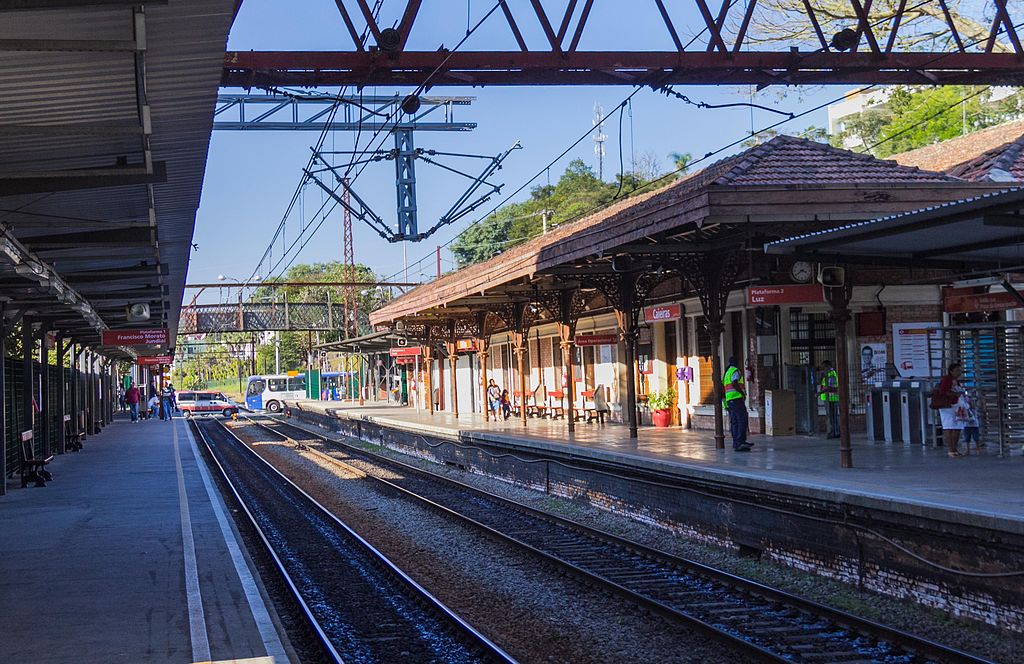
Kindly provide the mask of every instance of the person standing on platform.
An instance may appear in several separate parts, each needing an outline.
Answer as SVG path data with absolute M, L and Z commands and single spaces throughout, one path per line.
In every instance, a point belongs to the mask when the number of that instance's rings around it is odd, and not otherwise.
M 501 388 L 499 387 L 494 379 L 490 379 L 486 392 L 489 408 L 496 420 L 498 415 L 501 399 Z
M 161 390 L 161 404 L 162 410 L 161 415 L 161 419 L 171 420 L 173 411 L 176 405 L 175 402 L 175 392 L 173 386 L 169 383 Z
M 836 439 L 840 438 L 839 413 L 838 374 L 829 360 L 823 360 L 822 365 L 822 376 L 819 388 L 819 399 L 826 405 L 827 425 L 827 439 Z
M 141 398 L 141 393 L 134 383 L 133 381 L 125 392 L 124 397 L 124 401 L 130 411 L 131 421 L 134 423 L 138 421 L 139 417 L 139 405 Z
M 962 375 L 962 365 L 958 363 L 949 364 L 947 373 L 941 380 L 931 398 L 931 407 L 939 410 L 943 437 L 947 447 L 948 457 L 957 458 L 963 456 L 959 449 L 959 443 L 962 432 L 967 422 L 962 408 L 958 408 L 964 395 L 964 390 L 960 383 L 960 379 Z
M 747 441 L 748 427 L 748 413 L 745 403 L 745 380 L 742 370 L 738 368 L 736 358 L 731 356 L 728 360 L 728 366 L 723 377 L 722 381 L 725 392 L 723 404 L 729 416 L 730 430 L 733 441 L 733 450 L 748 453 L 753 445 Z

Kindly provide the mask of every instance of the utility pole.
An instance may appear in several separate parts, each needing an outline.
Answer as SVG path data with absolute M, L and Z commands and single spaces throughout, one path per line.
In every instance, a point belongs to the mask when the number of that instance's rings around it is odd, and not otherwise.
M 436 249 L 436 278 L 440 279 L 442 273 L 441 268 L 441 246 L 437 244 Z
M 354 251 L 352 233 L 352 227 L 350 181 L 346 177 L 342 182 L 343 190 L 343 280 L 350 282 L 355 282 Z M 356 312 L 357 304 L 355 286 L 349 285 L 344 288 L 343 314 L 344 312 L 343 337 L 348 338 L 352 329 L 351 336 L 358 336 L 357 316 Z

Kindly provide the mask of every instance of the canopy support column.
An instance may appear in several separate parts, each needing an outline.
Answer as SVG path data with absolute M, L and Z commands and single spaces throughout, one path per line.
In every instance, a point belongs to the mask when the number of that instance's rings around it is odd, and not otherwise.
M 849 307 L 849 302 L 852 292 L 852 286 L 848 283 L 838 287 L 826 288 L 826 298 L 831 306 L 830 315 L 836 334 L 836 363 L 840 433 L 840 460 L 842 468 L 853 468 L 850 428 L 850 401 L 849 364 L 847 342 L 848 338 L 847 327 L 852 317 Z
M 724 449 L 724 424 L 722 404 L 724 393 L 722 377 L 721 339 L 724 328 L 723 322 L 728 298 L 741 269 L 741 252 L 736 249 L 725 249 L 711 252 L 686 254 L 681 263 L 681 270 L 685 278 L 700 300 L 707 330 L 712 342 L 712 356 L 714 395 L 715 430 L 714 435 L 716 449 Z M 737 357 L 738 363 L 743 361 Z

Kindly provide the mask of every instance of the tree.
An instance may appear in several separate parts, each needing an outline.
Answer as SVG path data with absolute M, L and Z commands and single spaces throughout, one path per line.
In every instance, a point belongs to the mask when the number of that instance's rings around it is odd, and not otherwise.
M 688 152 L 683 153 L 677 152 L 671 152 L 669 157 L 673 162 L 677 171 L 681 174 L 686 174 L 690 164 L 693 160 L 692 154 Z
M 1024 94 L 1018 92 L 993 101 L 991 88 L 971 86 L 945 86 L 922 88 L 900 86 L 893 89 L 884 106 L 869 109 L 844 119 L 842 131 L 832 136 L 832 144 L 839 146 L 846 145 L 851 137 L 863 144 L 860 150 L 880 157 L 884 157 L 938 142 L 1021 117 L 1024 109 Z
M 895 12 L 903 5 L 904 9 L 894 47 L 898 50 L 926 50 L 949 51 L 952 37 L 940 2 L 917 2 L 905 3 L 900 0 L 876 0 L 871 6 L 870 13 L 872 33 L 883 48 L 888 40 Z M 781 42 L 790 46 L 801 44 L 817 48 L 820 44 L 807 12 L 805 0 L 760 0 L 745 41 L 748 45 Z M 975 0 L 947 0 L 946 4 L 961 40 L 965 43 L 984 43 L 988 36 L 991 17 L 985 18 L 983 5 Z M 859 22 L 853 2 L 849 0 L 812 0 L 811 5 L 826 40 L 845 28 L 855 29 Z M 743 12 L 730 12 L 729 23 L 734 34 L 743 18 Z M 1010 50 L 1010 46 L 997 40 L 993 50 L 1000 52 Z

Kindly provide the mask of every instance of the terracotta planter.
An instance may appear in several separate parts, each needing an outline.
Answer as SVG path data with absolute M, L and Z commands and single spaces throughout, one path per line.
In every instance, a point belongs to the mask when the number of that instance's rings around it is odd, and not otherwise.
M 652 420 L 655 427 L 661 428 L 668 427 L 671 422 L 671 411 L 667 409 L 660 410 L 656 410 L 652 412 Z

